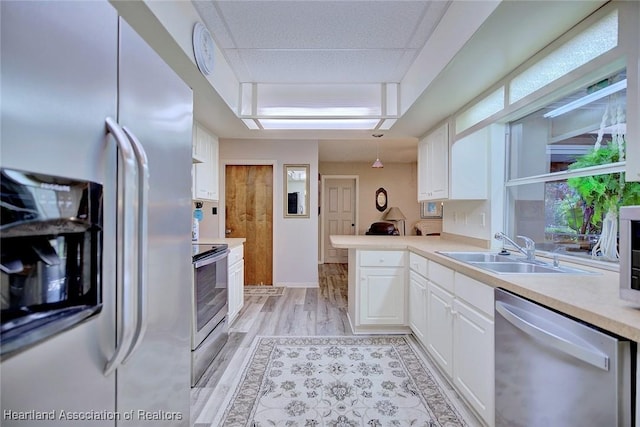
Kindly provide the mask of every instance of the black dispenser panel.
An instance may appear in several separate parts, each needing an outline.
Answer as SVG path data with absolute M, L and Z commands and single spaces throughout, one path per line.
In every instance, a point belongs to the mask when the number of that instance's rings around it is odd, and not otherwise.
M 0 246 L 1 250 L 0 297 L 1 318 L 0 353 L 4 358 L 40 341 L 65 330 L 99 312 L 101 307 L 102 203 L 102 185 L 95 183 L 2 168 L 1 174 Z

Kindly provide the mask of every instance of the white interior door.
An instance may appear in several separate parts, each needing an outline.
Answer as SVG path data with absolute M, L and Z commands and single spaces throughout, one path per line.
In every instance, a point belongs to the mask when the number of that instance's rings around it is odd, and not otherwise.
M 351 235 L 355 234 L 356 211 L 356 199 L 355 195 L 356 185 L 354 178 L 330 178 L 325 180 L 325 192 L 323 212 L 324 222 L 324 263 L 348 263 L 348 250 L 335 248 L 330 244 L 329 235 Z

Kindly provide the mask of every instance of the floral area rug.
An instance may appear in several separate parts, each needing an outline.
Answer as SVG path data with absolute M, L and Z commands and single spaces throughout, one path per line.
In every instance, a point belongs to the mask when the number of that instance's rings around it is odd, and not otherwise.
M 346 427 L 419 426 L 431 427 L 470 426 L 430 371 L 423 359 L 405 336 L 349 337 L 257 337 L 248 355 L 237 386 L 215 426 L 240 426 L 263 427 L 269 426 L 306 427 L 325 426 Z

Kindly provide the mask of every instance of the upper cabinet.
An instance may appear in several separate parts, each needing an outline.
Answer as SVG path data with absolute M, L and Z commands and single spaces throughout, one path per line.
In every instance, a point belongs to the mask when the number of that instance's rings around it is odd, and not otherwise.
M 216 136 L 211 134 L 202 126 L 196 123 L 194 127 L 193 138 L 193 199 L 204 200 L 218 201 L 219 197 L 218 158 L 218 140 Z
M 486 127 L 454 142 L 451 146 L 450 200 L 480 200 L 488 198 L 489 178 L 488 180 L 489 159 L 491 144 L 491 127 Z M 502 137 L 504 140 L 504 133 Z
M 448 124 L 445 123 L 420 141 L 418 145 L 418 201 L 441 200 L 483 200 L 488 198 L 489 178 L 489 169 L 492 139 L 496 137 L 496 132 L 490 127 L 486 127 L 449 144 Z
M 435 200 L 447 199 L 449 195 L 449 162 L 448 123 L 445 123 L 420 141 L 418 145 L 418 201 Z

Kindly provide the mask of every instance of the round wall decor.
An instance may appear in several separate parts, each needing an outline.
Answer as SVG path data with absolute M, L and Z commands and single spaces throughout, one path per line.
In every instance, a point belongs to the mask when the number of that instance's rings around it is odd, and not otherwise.
M 376 192 L 376 206 L 377 210 L 381 212 L 386 210 L 387 206 L 387 193 L 385 189 L 383 188 L 379 188 Z
M 207 28 L 202 23 L 198 22 L 194 25 L 192 38 L 193 44 L 194 54 L 197 66 L 203 75 L 208 75 L 213 71 L 214 59 L 214 42 Z

